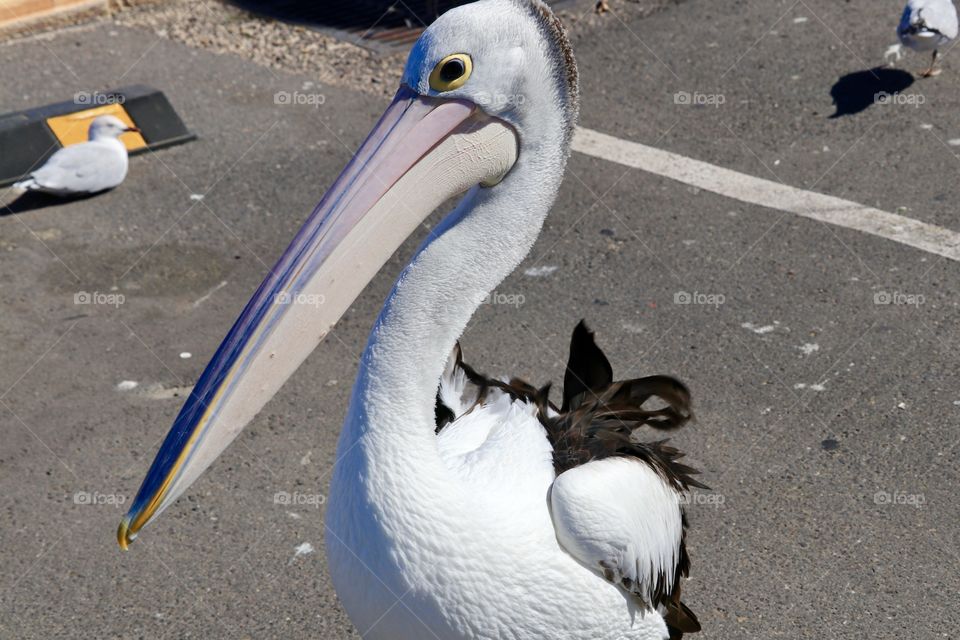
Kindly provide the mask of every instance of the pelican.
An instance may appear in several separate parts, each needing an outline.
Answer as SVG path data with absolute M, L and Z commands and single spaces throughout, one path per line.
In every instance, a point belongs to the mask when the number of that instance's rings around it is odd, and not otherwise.
M 932 51 L 932 57 L 929 67 L 920 73 L 920 77 L 932 77 L 940 74 L 941 70 L 936 67 L 940 49 L 954 40 L 958 34 L 958 15 L 952 0 L 908 0 L 903 12 L 897 31 L 902 44 L 919 52 Z
M 682 454 L 661 440 L 641 440 L 642 426 L 670 431 L 691 418 L 689 392 L 680 382 L 665 375 L 613 382 L 611 366 L 584 323 L 574 329 L 560 407 L 550 403 L 549 388 L 484 376 L 463 362 L 458 340 L 479 304 L 528 255 L 562 181 L 578 110 L 577 72 L 570 46 L 558 20 L 541 0 L 484 0 L 450 10 L 427 28 L 413 48 L 393 102 L 248 303 L 186 400 L 117 533 L 123 549 L 206 469 L 299 366 L 403 240 L 444 200 L 466 192 L 459 204 L 426 239 L 400 275 L 374 325 L 363 354 L 340 438 L 326 509 L 326 547 L 330 573 L 340 601 L 364 639 L 449 640 L 503 639 L 644 640 L 675 638 L 700 629 L 695 615 L 680 599 L 681 579 L 688 571 L 683 503 L 696 471 L 678 461 Z

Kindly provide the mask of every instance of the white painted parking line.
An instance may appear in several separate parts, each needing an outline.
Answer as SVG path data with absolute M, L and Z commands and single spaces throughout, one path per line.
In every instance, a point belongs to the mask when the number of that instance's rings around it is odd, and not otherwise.
M 960 233 L 934 225 L 846 200 L 755 177 L 663 150 L 624 140 L 590 129 L 578 128 L 573 140 L 573 150 L 587 155 L 641 170 L 740 201 L 790 213 L 884 238 L 960 262 Z

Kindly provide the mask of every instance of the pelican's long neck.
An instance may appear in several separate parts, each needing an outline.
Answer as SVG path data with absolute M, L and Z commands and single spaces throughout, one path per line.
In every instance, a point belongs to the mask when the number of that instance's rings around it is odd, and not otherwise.
M 428 483 L 431 476 L 442 482 L 445 471 L 439 459 L 435 442 L 435 400 L 439 381 L 449 353 L 482 300 L 521 263 L 535 242 L 561 182 L 567 152 L 562 140 L 524 149 L 516 165 L 501 183 L 492 188 L 474 188 L 438 228 L 432 240 L 426 242 L 400 276 L 386 302 L 371 335 L 362 360 L 341 447 L 363 440 L 368 457 L 375 457 L 381 468 L 415 469 L 418 484 Z

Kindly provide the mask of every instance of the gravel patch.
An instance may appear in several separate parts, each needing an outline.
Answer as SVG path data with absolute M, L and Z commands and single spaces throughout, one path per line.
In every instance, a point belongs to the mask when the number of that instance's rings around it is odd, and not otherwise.
M 197 2 L 189 0 L 173 0 L 162 4 L 130 7 L 113 16 L 117 24 L 149 29 L 158 35 L 191 46 L 223 53 L 237 54 L 267 67 L 311 75 L 321 84 L 345 86 L 380 96 L 393 96 L 408 53 L 404 49 L 393 53 L 377 52 L 306 27 L 284 23 L 261 17 L 216 0 Z M 557 12 L 574 39 L 602 35 L 602 30 L 623 28 L 624 21 L 631 17 L 649 15 L 683 0 L 608 0 L 609 12 L 599 16 L 594 9 L 595 0 L 581 0 Z
M 377 95 L 392 96 L 396 89 L 396 80 L 402 71 L 407 52 L 378 53 L 307 28 L 262 18 L 227 4 L 214 1 L 173 0 L 160 5 L 133 8 L 114 15 L 116 24 L 149 29 L 158 35 L 194 47 L 242 56 L 270 68 L 308 74 L 321 84 L 344 85 Z

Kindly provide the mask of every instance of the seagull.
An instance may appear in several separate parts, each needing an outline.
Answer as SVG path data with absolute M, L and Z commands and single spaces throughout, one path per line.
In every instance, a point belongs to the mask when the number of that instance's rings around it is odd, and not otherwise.
M 122 183 L 128 171 L 128 155 L 126 147 L 118 138 L 125 132 L 140 132 L 137 127 L 129 127 L 117 117 L 104 114 L 93 119 L 88 129 L 88 141 L 63 147 L 53 154 L 42 167 L 32 172 L 28 178 L 14 184 L 13 189 L 36 191 L 62 196 L 90 194 L 113 188 Z
M 458 205 L 434 228 L 402 272 L 371 329 L 343 424 L 326 505 L 326 552 L 333 585 L 346 612 L 365 640 L 481 639 L 664 640 L 701 630 L 695 614 L 681 599 L 681 586 L 691 564 L 686 545 L 685 496 L 700 483 L 677 449 L 646 431 L 671 432 L 692 418 L 690 392 L 679 380 L 659 374 L 618 382 L 592 331 L 582 322 L 573 331 L 559 406 L 550 400 L 550 387 L 484 375 L 463 361 L 459 340 L 475 310 L 528 255 L 556 198 L 563 177 L 578 114 L 577 65 L 560 22 L 542 0 L 485 0 L 449 10 L 425 30 L 413 48 L 392 103 L 244 308 L 186 400 L 118 529 L 117 540 L 124 549 L 186 490 L 281 388 L 405 239 L 443 202 L 465 192 Z
M 929 68 L 919 73 L 923 77 L 937 76 L 942 71 L 936 68 L 939 49 L 954 40 L 958 34 L 958 15 L 952 0 L 907 0 L 897 32 L 903 45 L 920 52 L 932 51 L 932 58 Z

